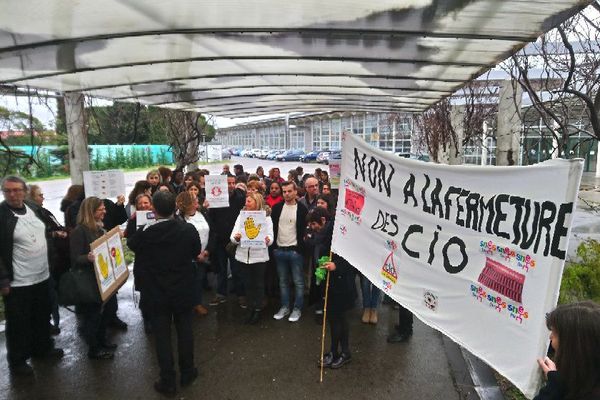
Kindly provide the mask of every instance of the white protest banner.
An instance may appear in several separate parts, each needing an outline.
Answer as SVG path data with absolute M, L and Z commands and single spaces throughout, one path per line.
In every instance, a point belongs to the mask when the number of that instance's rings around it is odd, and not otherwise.
M 535 358 L 545 356 L 549 341 L 544 316 L 556 306 L 572 218 L 582 171 L 582 160 L 553 160 L 527 167 L 498 167 L 448 166 L 401 158 L 371 147 L 354 135 L 344 135 L 343 140 L 342 173 L 332 248 L 333 252 L 345 258 L 376 285 L 430 326 L 440 331 L 487 363 L 511 381 L 531 399 L 539 387 L 541 374 Z
M 84 171 L 83 173 L 84 185 L 86 197 L 94 196 L 101 199 L 110 198 L 115 198 L 126 193 L 125 188 L 125 180 L 123 171 L 119 170 L 107 170 L 103 171 Z
M 334 160 L 329 160 L 329 179 L 331 187 L 331 189 L 338 189 L 340 185 L 341 173 L 341 159 L 336 159 Z
M 117 226 L 90 244 L 90 248 L 95 257 L 94 266 L 97 281 L 102 301 L 104 302 L 112 296 L 128 279 L 129 273 L 124 256 L 124 253 L 120 236 L 120 228 Z
M 255 247 L 266 248 L 265 238 L 266 232 L 266 214 L 264 210 L 260 210 L 258 211 L 241 211 L 240 216 L 241 226 L 239 227 L 242 237 L 239 245 L 243 248 Z
M 227 183 L 227 175 L 205 175 L 205 185 L 206 199 L 209 204 L 209 208 L 221 208 L 229 206 L 229 195 Z
M 152 211 L 136 211 L 136 226 L 153 225 L 156 221 L 155 213 Z

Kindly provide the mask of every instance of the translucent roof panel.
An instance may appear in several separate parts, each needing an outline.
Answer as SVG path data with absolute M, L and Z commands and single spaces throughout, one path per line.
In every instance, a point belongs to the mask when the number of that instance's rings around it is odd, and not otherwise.
M 391 110 L 422 110 L 449 94 L 585 6 L 588 2 L 575 0 L 379 0 L 375 2 L 297 0 L 291 3 L 269 0 L 169 1 L 147 0 L 141 1 L 104 0 L 97 2 L 74 0 L 3 0 L 0 16 L 0 82 L 6 85 L 26 86 L 63 92 L 82 91 L 93 96 L 231 116 L 266 113 L 279 109 L 331 107 L 387 107 Z

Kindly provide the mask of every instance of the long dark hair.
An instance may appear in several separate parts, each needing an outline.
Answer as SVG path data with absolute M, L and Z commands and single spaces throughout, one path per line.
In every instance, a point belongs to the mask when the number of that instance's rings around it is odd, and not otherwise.
M 558 337 L 558 344 L 555 356 L 555 361 L 560 378 L 567 389 L 567 399 L 573 399 L 586 398 L 600 383 L 600 304 L 590 301 L 561 305 L 546 316 L 546 324 Z

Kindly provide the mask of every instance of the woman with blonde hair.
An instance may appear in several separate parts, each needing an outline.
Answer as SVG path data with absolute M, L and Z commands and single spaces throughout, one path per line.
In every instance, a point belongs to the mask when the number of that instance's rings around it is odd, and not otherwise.
M 157 191 L 160 184 L 163 183 L 162 178 L 162 174 L 161 176 L 159 169 L 155 169 L 148 172 L 146 178 L 147 182 L 150 183 L 151 187 L 151 194 L 153 194 Z
M 257 227 L 252 220 L 242 221 L 243 216 L 242 212 L 237 218 L 230 238 L 232 243 L 238 244 L 236 249 L 235 258 L 239 263 L 239 268 L 242 273 L 242 277 L 246 291 L 247 304 L 250 312 L 245 321 L 248 324 L 255 324 L 259 322 L 261 309 L 262 309 L 265 289 L 265 273 L 266 265 L 269 260 L 268 246 L 270 246 L 273 240 L 273 227 L 270 212 L 265 211 L 265 203 L 264 199 L 260 193 L 247 193 L 244 211 L 264 211 L 266 217 L 264 226 L 258 225 Z M 258 234 L 262 231 L 264 235 L 265 245 L 260 247 L 242 247 L 240 243 L 242 236 L 242 229 L 244 229 L 250 238 L 250 232 Z
M 96 197 L 89 197 L 82 202 L 77 218 L 77 225 L 71 234 L 70 241 L 71 268 L 82 269 L 89 273 L 89 278 L 95 281 L 94 262 L 95 258 L 89 245 L 105 233 L 102 222 L 107 210 L 102 200 Z M 113 359 L 116 346 L 106 341 L 106 330 L 110 317 L 116 313 L 117 301 L 114 295 L 103 305 L 98 291 L 97 302 L 78 304 L 78 308 L 83 314 L 83 335 L 88 345 L 88 358 L 93 359 Z

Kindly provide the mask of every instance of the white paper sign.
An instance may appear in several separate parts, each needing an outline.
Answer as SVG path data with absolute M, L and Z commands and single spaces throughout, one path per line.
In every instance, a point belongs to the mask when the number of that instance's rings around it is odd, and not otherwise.
M 264 210 L 258 211 L 240 211 L 240 220 L 241 226 L 239 227 L 242 237 L 239 245 L 243 248 L 255 247 L 266 248 L 265 238 L 267 229 L 266 220 L 266 214 Z
M 341 174 L 341 159 L 336 159 L 334 160 L 329 160 L 329 178 L 331 186 L 331 189 L 338 189 L 340 184 Z
M 86 197 L 94 196 L 101 199 L 112 198 L 125 194 L 125 180 L 123 171 L 119 170 L 107 170 L 105 171 L 84 171 L 83 174 Z
M 343 141 L 342 172 L 332 249 L 358 269 L 377 286 L 412 312 L 425 323 L 440 331 L 487 363 L 512 382 L 530 398 L 538 391 L 541 374 L 535 359 L 545 355 L 549 341 L 544 316 L 556 306 L 575 202 L 582 171 L 582 160 L 553 160 L 527 167 L 498 167 L 448 166 L 400 158 L 372 147 L 353 135 L 345 135 Z
M 109 252 L 113 266 L 115 278 L 118 279 L 121 275 L 125 274 L 127 269 L 127 265 L 125 259 L 124 252 L 122 244 L 119 230 L 111 230 L 107 235 L 107 239 L 106 241 Z
M 207 145 L 207 153 L 208 161 L 221 161 L 222 159 L 222 145 Z
M 221 208 L 229 206 L 229 196 L 227 182 L 227 176 L 223 175 L 205 175 L 205 185 L 206 199 L 208 202 L 210 208 Z
M 155 213 L 152 211 L 136 211 L 136 226 L 153 225 L 156 221 Z
M 96 275 L 99 281 L 101 293 L 109 288 L 113 284 L 115 280 L 115 276 L 113 271 L 113 267 L 108 247 L 104 242 L 96 247 L 91 249 L 92 253 L 94 254 L 95 260 L 94 265 L 97 271 Z

